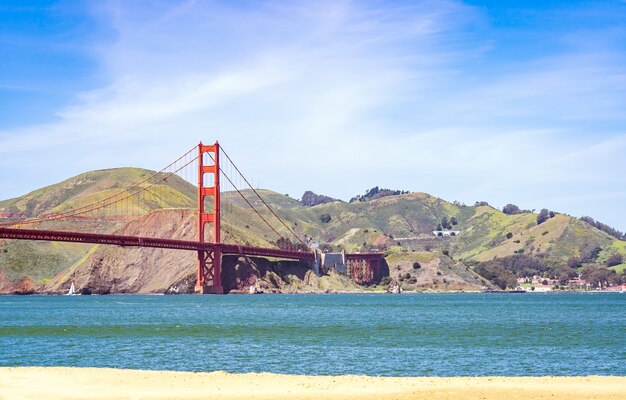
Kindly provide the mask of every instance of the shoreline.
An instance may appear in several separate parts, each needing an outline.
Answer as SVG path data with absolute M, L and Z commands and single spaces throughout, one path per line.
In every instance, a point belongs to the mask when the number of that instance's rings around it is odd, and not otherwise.
M 220 371 L 208 373 L 114 369 L 55 367 L 0 367 L 0 398 L 11 399 L 15 398 L 48 399 L 74 398 L 97 399 L 148 398 L 155 399 L 176 398 L 185 399 L 208 398 L 235 399 L 253 398 L 274 399 L 430 399 L 434 400 L 460 398 L 524 400 L 529 399 L 626 399 L 626 376 L 540 377 L 394 377 L 281 375 L 266 373 L 232 374 Z
M 585 291 L 575 290 L 528 291 L 471 291 L 467 290 L 443 291 L 426 290 L 422 291 L 404 291 L 401 293 L 389 293 L 385 291 L 347 291 L 325 292 L 310 292 L 306 291 L 298 292 L 279 292 L 245 293 L 240 292 L 224 293 L 224 295 L 240 295 L 244 296 L 253 295 L 326 295 L 348 294 L 399 295 L 432 294 L 557 294 L 561 293 L 566 294 L 576 293 L 585 294 L 625 294 L 619 291 L 601 290 L 589 290 Z M 117 296 L 121 295 L 158 296 L 174 296 L 197 295 L 199 293 L 178 293 L 174 294 L 170 293 L 108 293 L 104 294 L 78 294 L 78 296 Z M 65 293 L 37 292 L 32 293 L 0 293 L 0 297 L 5 296 L 65 296 Z

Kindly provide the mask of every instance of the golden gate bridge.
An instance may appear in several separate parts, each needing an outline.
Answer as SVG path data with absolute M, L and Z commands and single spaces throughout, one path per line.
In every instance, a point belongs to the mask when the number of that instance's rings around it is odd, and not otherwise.
M 198 255 L 196 292 L 204 294 L 220 294 L 224 292 L 221 279 L 223 255 L 255 256 L 302 261 L 312 266 L 319 262 L 319 254 L 308 247 L 307 243 L 260 194 L 217 142 L 210 145 L 198 144 L 159 171 L 148 175 L 144 179 L 125 188 L 110 190 L 105 196 L 75 207 L 67 206 L 61 209 L 56 208 L 44 214 L 0 223 L 0 239 L 56 241 L 125 246 L 133 246 L 195 251 Z M 237 196 L 276 236 L 276 248 L 245 245 L 237 243 L 223 243 L 221 230 L 222 196 L 224 187 L 229 188 L 228 193 Z M 167 213 L 159 213 L 158 208 L 188 208 L 193 206 L 173 188 L 185 186 L 187 183 L 197 182 L 197 197 L 195 206 L 197 214 L 197 226 L 196 241 L 164 234 L 157 228 L 169 219 Z M 380 280 L 383 257 L 382 253 L 349 253 L 345 255 L 348 275 L 357 283 L 370 283 Z M 134 227 L 132 235 L 121 235 L 122 228 L 130 225 Z

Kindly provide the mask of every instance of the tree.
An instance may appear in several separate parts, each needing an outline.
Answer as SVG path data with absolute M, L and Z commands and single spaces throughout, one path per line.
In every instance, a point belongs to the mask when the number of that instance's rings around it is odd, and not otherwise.
M 539 225 L 546 221 L 549 217 L 549 212 L 546 208 L 542 209 L 537 217 L 537 225 Z
M 331 221 L 331 216 L 328 214 L 322 214 L 320 217 L 320 221 L 323 223 L 327 223 Z
M 421 268 L 421 264 L 420 263 L 416 261 L 416 262 L 413 263 L 413 269 L 416 270 Z
M 566 285 L 570 279 L 575 278 L 577 274 L 576 270 L 567 266 L 561 266 L 553 269 L 551 273 L 553 278 L 558 280 L 560 285 Z
M 442 228 L 442 224 L 440 223 L 438 223 L 436 227 L 437 232 L 438 231 L 440 231 L 444 228 Z
M 476 201 L 474 205 L 474 207 L 489 206 L 489 203 L 485 201 Z
M 572 269 L 576 269 L 581 267 L 582 265 L 582 263 L 579 257 L 573 256 L 574 257 L 570 257 L 567 262 L 567 266 Z
M 600 246 L 592 244 L 587 242 L 588 243 L 584 243 L 581 249 L 581 263 L 591 263 L 595 262 L 601 250 L 602 250 Z
M 617 253 L 613 253 L 607 260 L 606 263 L 608 267 L 610 267 L 622 264 L 624 261 L 622 254 Z
M 509 203 L 503 207 L 502 212 L 508 215 L 512 215 L 519 214 L 522 212 L 518 206 Z
M 441 226 L 445 229 L 451 229 L 451 226 L 447 217 L 444 216 L 441 221 Z
M 503 268 L 502 266 L 488 262 L 488 263 L 479 263 L 475 269 L 477 273 L 486 279 L 492 282 L 500 288 L 504 290 L 508 287 L 513 288 L 517 287 L 517 281 L 514 275 L 509 271 Z
M 458 221 L 456 217 L 454 217 L 454 216 L 450 218 L 450 221 L 451 225 L 455 226 L 458 225 Z
M 604 287 L 608 286 L 608 283 L 613 282 L 617 279 L 617 275 L 614 271 L 604 267 L 595 268 L 591 267 L 586 267 L 581 273 L 581 278 L 585 280 L 593 286 L 591 287 Z
M 513 237 L 513 233 L 512 232 L 508 232 L 506 236 L 508 238 L 506 239 L 511 239 Z
M 623 233 L 614 228 L 610 227 L 610 226 L 595 220 L 588 216 L 584 216 L 579 218 L 580 220 L 585 222 L 606 233 L 618 239 L 622 240 L 626 240 L 626 234 Z

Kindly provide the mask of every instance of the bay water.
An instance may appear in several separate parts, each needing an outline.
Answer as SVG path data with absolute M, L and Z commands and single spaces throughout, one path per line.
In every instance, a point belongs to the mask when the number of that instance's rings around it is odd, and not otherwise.
M 0 296 L 0 366 L 70 366 L 192 371 L 264 372 L 314 375 L 447 376 L 626 375 L 626 295 L 617 293 L 489 294 L 414 294 L 392 295 L 368 294 L 307 295 L 146 296 L 140 295 L 79 296 Z

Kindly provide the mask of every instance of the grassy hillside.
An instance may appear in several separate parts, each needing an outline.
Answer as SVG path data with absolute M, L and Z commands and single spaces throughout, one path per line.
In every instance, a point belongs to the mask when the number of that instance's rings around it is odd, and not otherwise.
M 55 184 L 39 189 L 17 198 L 0 201 L 0 211 L 23 213 L 29 217 L 33 217 L 49 213 L 57 213 L 73 209 L 102 200 L 119 193 L 122 189 L 141 182 L 153 175 L 154 171 L 136 168 L 118 168 L 88 172 Z M 133 206 L 140 210 L 149 211 L 156 208 L 171 207 L 192 207 L 195 203 L 195 188 L 177 176 L 173 176 L 167 179 L 167 185 L 157 185 L 150 190 L 147 195 L 141 197 Z M 150 183 L 143 183 L 137 187 L 147 187 Z
M 617 240 L 587 223 L 559 213 L 538 226 L 536 213 L 508 215 L 488 206 L 472 207 L 451 203 L 424 193 L 413 193 L 390 196 L 370 201 L 348 203 L 336 202 L 307 207 L 291 197 L 267 190 L 258 191 L 288 226 L 302 237 L 307 236 L 337 250 L 344 249 L 349 252 L 377 250 L 387 252 L 392 278 L 410 275 L 403 284 L 408 288 L 453 287 L 456 277 L 477 286 L 485 283 L 463 264 L 498 259 L 521 254 L 537 257 L 556 265 L 563 265 L 572 255 L 583 258 L 590 253 L 595 257 L 589 262 L 600 265 L 614 252 L 626 254 L 626 242 Z M 89 172 L 13 199 L 0 201 L 0 210 L 26 214 L 31 217 L 49 213 L 62 212 L 106 198 L 133 184 L 140 182 L 152 175 L 152 171 L 134 168 L 122 168 Z M 0 266 L 8 280 L 15 280 L 27 275 L 40 285 L 83 259 L 93 247 L 86 245 L 69 245 L 48 243 L 6 241 L 0 244 Z M 277 236 L 236 192 L 229 192 L 222 196 L 222 241 L 271 247 Z M 180 210 L 193 220 L 196 198 L 196 187 L 176 176 L 168 179 L 165 185 L 153 188 L 133 204 L 135 213 L 147 215 L 157 210 Z M 280 234 L 289 237 L 288 231 L 263 205 L 250 190 L 243 190 L 245 197 L 273 226 Z M 456 224 L 452 228 L 461 232 L 457 237 L 436 237 L 431 233 L 444 218 L 449 220 L 454 217 Z M 417 260 L 427 266 L 420 271 L 410 269 Z M 129 228 L 111 225 L 109 231 Z M 185 236 L 194 238 L 193 232 L 186 231 Z M 444 271 L 447 277 L 445 283 L 442 278 Z M 193 223 L 187 230 L 195 230 Z M 394 271 L 393 265 L 401 267 Z
M 135 168 L 114 169 L 94 171 L 82 174 L 59 183 L 42 188 L 17 198 L 0 201 L 0 211 L 26 214 L 29 218 L 52 213 L 59 213 L 96 202 L 118 194 L 123 188 L 139 183 L 154 174 L 153 171 Z M 45 284 L 54 276 L 79 260 L 91 249 L 92 245 L 52 242 L 22 241 L 7 240 L 0 244 L 0 269 L 4 270 L 4 278 L 10 281 L 16 281 L 25 276 L 32 278 L 35 284 Z M 145 215 L 153 210 L 164 208 L 187 208 L 195 206 L 196 189 L 176 175 L 167 179 L 167 184 L 154 186 L 136 201 L 128 206 L 128 212 Z M 103 225 L 102 233 L 109 233 L 118 228 L 115 224 Z M 143 183 L 137 187 L 147 187 L 149 183 Z
M 575 218 L 560 214 L 539 225 L 536 221 L 537 214 L 529 213 L 513 215 L 508 215 L 489 207 L 484 206 L 478 208 L 476 214 L 466 222 L 467 228 L 463 230 L 459 238 L 451 243 L 450 247 L 452 252 L 460 259 L 483 261 L 510 256 L 514 254 L 524 254 L 547 257 L 556 261 L 564 261 L 573 256 L 580 257 L 587 247 L 598 246 L 607 252 L 624 250 L 620 243 L 625 243 L 606 234 Z

